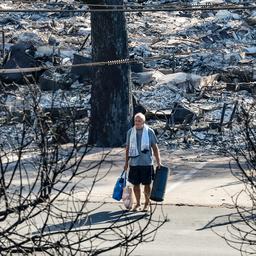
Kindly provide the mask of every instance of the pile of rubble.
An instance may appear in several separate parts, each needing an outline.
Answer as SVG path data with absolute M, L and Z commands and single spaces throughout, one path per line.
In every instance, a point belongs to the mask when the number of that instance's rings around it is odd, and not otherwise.
M 139 65 L 132 67 L 133 93 L 137 102 L 146 112 L 150 123 L 158 133 L 160 141 L 170 146 L 195 146 L 200 145 L 211 146 L 218 140 L 236 126 L 236 113 L 241 105 L 249 107 L 255 103 L 254 99 L 256 80 L 256 10 L 210 10 L 189 12 L 185 11 L 174 12 L 126 13 L 129 42 L 130 55 L 142 61 Z M 6 110 L 6 106 L 13 111 L 19 112 L 29 101 L 23 96 L 28 94 L 27 83 L 33 83 L 40 87 L 40 106 L 46 109 L 51 106 L 56 108 L 69 107 L 79 109 L 82 117 L 86 117 L 90 108 L 90 92 L 92 68 L 88 67 L 63 67 L 61 66 L 91 62 L 90 27 L 90 14 L 86 12 L 76 12 L 54 13 L 0 13 L 0 23 L 3 27 L 1 48 L 2 64 L 2 69 L 19 68 L 29 68 L 42 67 L 38 72 L 26 73 L 26 79 L 22 73 L 0 74 L 2 91 L 0 111 Z M 72 1 L 50 2 L 45 3 L 35 2 L 31 4 L 5 1 L 0 4 L 0 10 L 9 8 L 20 9 L 62 8 L 66 10 L 86 10 L 86 5 Z M 189 1 L 194 4 L 237 3 L 237 0 L 215 0 L 211 1 L 201 0 Z M 156 5 L 177 2 L 177 1 L 138 1 L 139 3 Z M 249 2 L 247 6 L 255 6 L 256 4 Z M 135 1 L 125 1 L 128 4 Z M 37 78 L 35 83 L 32 78 Z

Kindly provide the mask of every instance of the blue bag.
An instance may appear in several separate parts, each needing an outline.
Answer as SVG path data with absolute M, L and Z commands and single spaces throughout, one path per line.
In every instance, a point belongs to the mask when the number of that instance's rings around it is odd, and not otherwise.
M 121 175 L 117 180 L 115 185 L 114 188 L 112 196 L 112 198 L 118 201 L 120 201 L 122 199 L 123 189 L 126 185 L 126 173 L 124 170 L 121 174 Z

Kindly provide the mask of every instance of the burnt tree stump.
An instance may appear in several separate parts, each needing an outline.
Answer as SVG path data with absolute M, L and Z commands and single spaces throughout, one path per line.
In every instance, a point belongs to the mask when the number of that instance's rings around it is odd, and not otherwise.
M 90 119 L 91 125 L 89 133 L 89 143 L 98 146 L 111 147 L 124 145 L 127 131 L 132 118 L 132 99 L 131 90 L 130 67 L 129 63 L 119 65 L 105 66 L 95 66 L 92 80 L 91 105 L 91 117 Z M 128 58 L 128 43 L 125 16 L 123 12 L 113 11 L 91 12 L 91 26 L 92 48 L 92 57 L 94 62 L 116 60 Z M 96 2 L 105 6 L 99 8 L 108 8 L 107 5 L 123 5 L 123 0 L 103 0 Z

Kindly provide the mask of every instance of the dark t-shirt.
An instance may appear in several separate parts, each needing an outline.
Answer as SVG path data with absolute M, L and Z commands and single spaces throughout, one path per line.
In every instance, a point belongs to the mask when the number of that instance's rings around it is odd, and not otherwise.
M 150 150 L 145 152 L 146 153 L 141 152 L 141 141 L 143 129 L 137 129 L 136 131 L 137 147 L 139 154 L 139 156 L 135 157 L 130 157 L 129 161 L 129 165 L 132 166 L 144 166 L 153 165 L 152 149 L 151 149 L 154 144 L 157 144 L 157 140 L 156 136 L 154 132 L 151 128 L 148 128 L 149 138 L 149 142 Z M 132 129 L 130 129 L 127 133 L 126 145 L 129 145 L 131 132 Z

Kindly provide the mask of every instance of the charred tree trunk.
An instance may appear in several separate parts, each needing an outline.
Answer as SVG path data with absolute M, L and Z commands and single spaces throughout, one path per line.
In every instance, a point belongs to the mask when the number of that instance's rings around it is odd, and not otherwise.
M 89 143 L 107 147 L 120 146 L 124 144 L 127 130 L 130 121 L 132 117 L 132 100 L 131 93 L 130 70 L 129 64 L 121 64 L 123 65 L 103 66 L 99 66 L 95 67 L 93 80 L 91 100 L 91 126 L 89 136 Z M 91 12 L 92 48 L 93 62 L 123 59 L 128 57 L 128 47 L 126 25 L 125 14 L 121 12 L 112 11 L 114 12 Z M 97 4 L 105 4 L 108 9 L 107 5 L 120 5 L 121 8 L 124 0 L 104 0 L 96 2 Z

